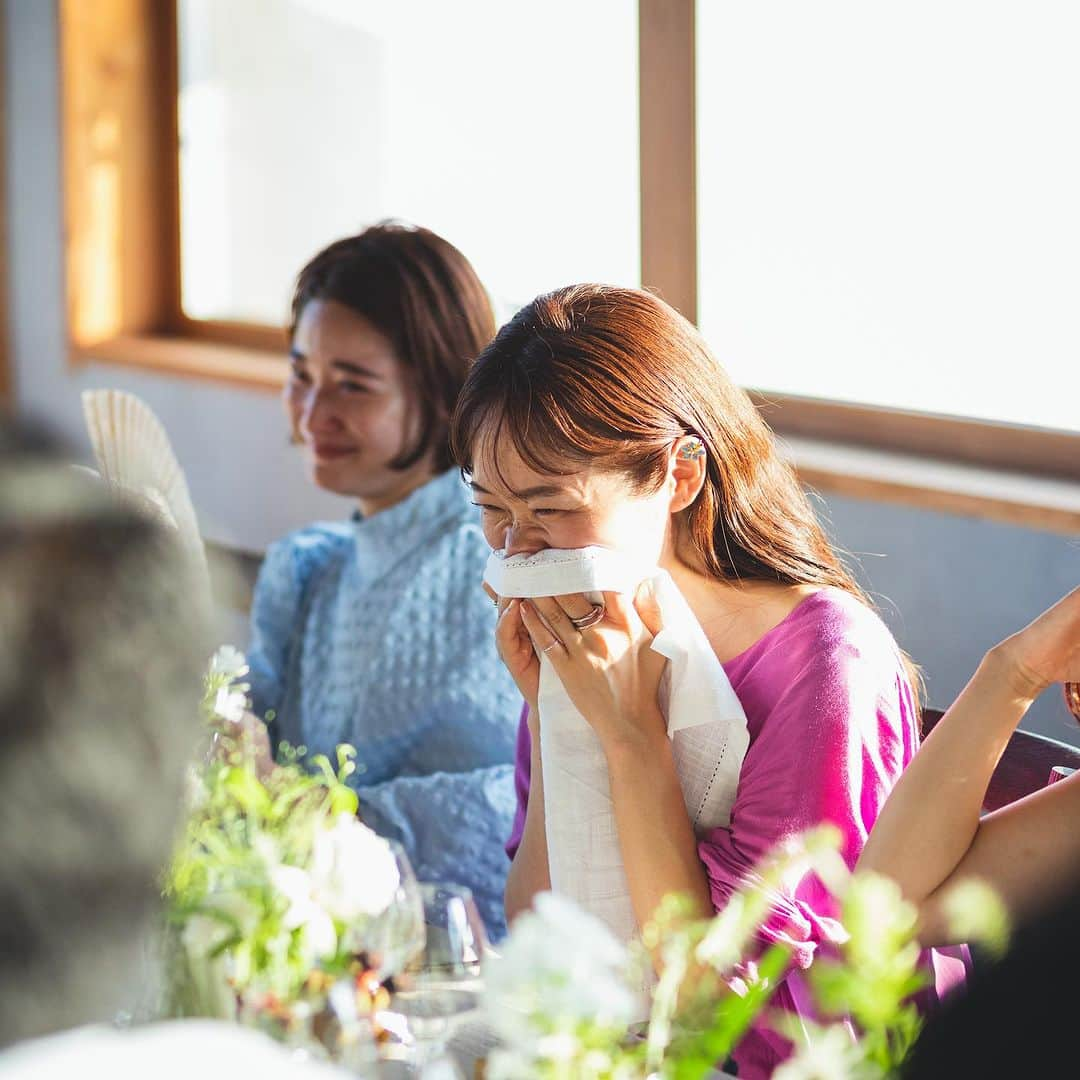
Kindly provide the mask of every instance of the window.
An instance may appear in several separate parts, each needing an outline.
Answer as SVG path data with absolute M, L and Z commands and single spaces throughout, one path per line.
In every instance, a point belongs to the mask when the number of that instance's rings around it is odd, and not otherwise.
M 1068 136 L 1079 85 L 1080 14 L 1068 0 L 1025 5 L 939 0 L 886 5 L 849 0 L 741 2 L 734 0 L 459 0 L 228 0 L 60 0 L 69 322 L 74 359 L 91 357 L 277 389 L 284 371 L 282 328 L 295 272 L 324 243 L 387 216 L 416 221 L 445 235 L 471 258 L 504 318 L 538 292 L 579 279 L 645 284 L 697 322 L 735 377 L 752 388 L 777 431 L 1080 479 L 1080 321 L 1072 314 L 1080 276 L 1080 145 Z
M 917 0 L 904 4 L 869 4 L 856 0 L 774 0 L 766 5 L 700 0 L 697 7 L 697 121 L 700 325 L 737 380 L 765 391 L 1080 433 L 1080 198 L 1080 144 L 1072 135 L 1080 92 L 1080 10 L 1069 0 L 1018 5 L 967 0 Z
M 292 283 L 304 262 L 326 243 L 384 217 L 400 217 L 432 228 L 461 248 L 492 292 L 501 315 L 507 316 L 538 293 L 571 281 L 598 280 L 637 285 L 640 279 L 637 4 L 547 0 L 541 5 L 489 0 L 396 0 L 388 4 L 346 0 L 179 0 L 180 257 L 183 313 L 191 319 L 272 324 L 284 322 Z

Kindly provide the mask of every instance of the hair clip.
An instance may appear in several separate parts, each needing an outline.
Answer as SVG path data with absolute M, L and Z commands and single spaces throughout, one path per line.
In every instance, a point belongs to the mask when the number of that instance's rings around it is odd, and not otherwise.
M 703 458 L 706 454 L 706 449 L 701 439 L 695 436 L 679 448 L 677 456 L 680 460 L 687 461 L 695 461 Z

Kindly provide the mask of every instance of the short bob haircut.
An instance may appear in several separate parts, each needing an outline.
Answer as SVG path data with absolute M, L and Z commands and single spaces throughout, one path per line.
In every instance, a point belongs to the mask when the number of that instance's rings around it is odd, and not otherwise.
M 469 365 L 494 335 L 495 323 L 491 300 L 470 263 L 458 249 L 432 231 L 396 222 L 383 222 L 331 244 L 312 258 L 298 276 L 292 300 L 289 336 L 293 337 L 305 306 L 313 300 L 330 300 L 341 304 L 367 320 L 390 341 L 398 360 L 412 376 L 412 403 L 420 417 L 418 440 L 391 463 L 395 469 L 408 469 L 433 450 L 436 470 L 441 473 L 453 465 L 448 436 L 449 419 Z

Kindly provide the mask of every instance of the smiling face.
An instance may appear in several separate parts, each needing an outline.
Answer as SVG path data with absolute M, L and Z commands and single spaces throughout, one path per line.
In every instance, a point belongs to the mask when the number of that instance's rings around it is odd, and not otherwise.
M 615 473 L 566 462 L 565 473 L 540 473 L 525 462 L 507 437 L 482 441 L 470 478 L 475 502 L 480 508 L 482 527 L 488 543 L 495 549 L 505 548 L 507 555 L 532 554 L 545 549 L 574 549 L 594 545 L 618 550 L 650 565 L 669 565 L 673 558 L 673 514 L 686 505 L 691 492 L 700 491 L 699 468 L 680 462 L 673 450 L 669 472 L 657 490 L 647 494 L 635 490 L 629 479 Z
M 415 442 L 418 433 L 416 411 L 412 406 L 408 376 L 389 341 L 371 322 L 337 301 L 312 300 L 305 305 L 296 327 L 291 347 L 291 372 L 283 395 L 292 429 L 304 445 L 312 479 L 321 488 L 357 499 L 365 516 L 394 505 L 433 475 L 434 467 L 431 453 L 406 470 L 393 469 L 392 463 Z

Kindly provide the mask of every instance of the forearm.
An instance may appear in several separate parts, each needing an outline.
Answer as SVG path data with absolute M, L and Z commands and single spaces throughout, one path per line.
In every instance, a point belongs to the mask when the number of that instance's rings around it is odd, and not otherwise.
M 1055 897 L 1080 883 L 1080 831 L 1067 826 L 1080 818 L 1080 774 L 1054 784 L 988 815 L 980 821 L 973 841 L 954 869 L 920 907 L 919 937 L 927 946 L 955 943 L 944 902 L 950 887 L 960 881 L 977 878 L 995 889 L 1014 920 L 1024 923 L 1054 901 Z
M 633 745 L 621 745 L 607 751 L 611 792 L 620 847 L 627 876 L 634 913 L 639 926 L 644 926 L 653 916 L 663 898 L 672 892 L 689 896 L 696 913 L 704 917 L 713 915 L 707 875 L 697 853 L 697 845 L 675 768 L 670 742 L 661 725 L 656 735 Z
M 530 788 L 524 828 L 520 845 L 509 870 L 505 895 L 505 908 L 508 925 L 522 912 L 529 908 L 535 895 L 551 888 L 544 811 L 544 791 L 538 732 L 534 731 L 530 759 Z
M 907 767 L 883 807 L 857 865 L 895 878 L 906 897 L 919 904 L 951 875 L 971 847 L 979 827 L 980 813 L 989 782 L 1011 735 L 1030 704 L 1030 698 L 1013 685 L 999 651 L 991 649 L 968 684 Z

